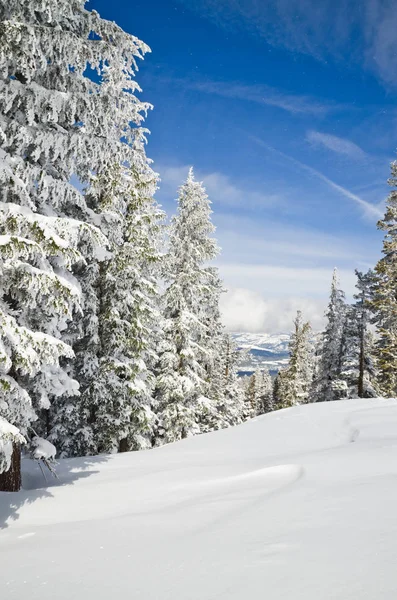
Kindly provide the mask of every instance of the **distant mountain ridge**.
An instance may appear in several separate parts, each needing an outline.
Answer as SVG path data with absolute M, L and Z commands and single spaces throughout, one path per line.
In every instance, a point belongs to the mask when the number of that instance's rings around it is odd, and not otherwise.
M 262 369 L 267 368 L 272 374 L 276 374 L 280 368 L 288 363 L 288 347 L 290 339 L 290 334 L 281 333 L 279 334 L 253 333 L 233 332 L 232 336 L 239 349 L 247 351 L 241 363 L 239 371 L 240 375 L 251 375 L 257 368 Z

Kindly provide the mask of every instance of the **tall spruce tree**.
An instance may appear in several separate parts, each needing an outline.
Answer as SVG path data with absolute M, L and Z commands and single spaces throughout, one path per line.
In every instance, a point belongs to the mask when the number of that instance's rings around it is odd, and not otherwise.
M 288 365 L 280 374 L 279 388 L 278 390 L 279 400 L 278 404 L 284 408 L 308 402 L 313 375 L 313 352 L 311 340 L 312 331 L 309 323 L 303 321 L 301 311 L 298 311 L 294 324 L 294 330 L 292 334 L 289 346 L 289 352 L 290 356 Z
M 345 296 L 343 291 L 339 288 L 339 284 L 337 270 L 334 269 L 331 287 L 330 298 L 326 314 L 327 322 L 326 327 L 319 343 L 317 369 L 311 391 L 311 401 L 315 402 L 336 400 L 346 396 L 346 382 L 339 376 L 341 375 L 343 344 L 343 335 L 345 326 L 346 312 Z
M 378 228 L 385 232 L 382 251 L 384 256 L 379 260 L 375 268 L 376 277 L 373 289 L 373 297 L 371 303 L 371 308 L 374 314 L 374 321 L 376 325 L 377 335 L 375 351 L 378 373 L 378 381 L 381 393 L 387 397 L 397 397 L 397 292 L 397 189 L 393 189 L 388 196 L 384 218 L 378 222 Z M 391 187 L 397 188 L 397 162 L 392 162 L 391 167 L 391 176 L 388 182 Z
M 211 370 L 211 384 L 209 390 L 209 397 L 211 401 L 211 411 L 205 414 L 203 420 L 204 429 L 207 424 L 207 430 L 210 431 L 232 426 L 241 423 L 244 419 L 244 410 L 245 406 L 244 393 L 239 381 L 238 372 L 238 366 L 240 362 L 240 353 L 230 335 L 223 334 L 221 340 L 217 340 L 217 345 L 213 349 L 213 366 Z
M 374 339 L 369 327 L 369 309 L 372 297 L 372 288 L 374 281 L 374 274 L 371 270 L 366 274 L 356 271 L 357 281 L 356 286 L 358 291 L 355 296 L 356 302 L 346 308 L 346 316 L 342 338 L 342 353 L 340 375 L 341 382 L 345 382 L 345 394 L 346 398 L 369 397 L 377 396 L 376 371 L 374 357 Z
M 259 414 L 259 402 L 258 385 L 260 381 L 261 375 L 258 368 L 248 379 L 246 384 L 245 405 L 245 418 L 253 418 Z
M 125 57 L 142 54 L 138 44 L 123 33 L 113 24 L 103 25 L 96 12 L 84 11 L 82 2 L 59 0 L 54 1 L 4 0 L 0 6 L 0 177 L 1 184 L 0 234 L 2 238 L 1 279 L 1 331 L 3 396 L 0 414 L 26 438 L 29 425 L 39 412 L 48 412 L 51 399 L 78 393 L 78 383 L 70 377 L 61 359 L 73 357 L 67 332 L 68 323 L 80 313 L 85 303 L 75 272 L 90 260 L 99 260 L 106 243 L 92 216 L 93 212 L 80 193 L 70 182 L 73 173 L 82 181 L 89 181 L 94 170 L 100 168 L 108 156 L 103 150 L 103 138 L 115 128 L 124 136 L 124 125 L 133 120 L 137 110 L 133 101 L 127 117 L 116 102 L 111 105 L 112 89 L 119 88 L 113 98 L 119 98 L 126 76 Z M 108 92 L 105 103 L 99 97 L 99 86 L 86 76 L 87 64 L 98 71 Z M 121 57 L 117 78 L 108 78 L 108 68 Z M 105 131 L 100 126 L 103 113 L 107 115 Z M 122 45 L 123 51 L 115 50 Z
M 179 190 L 177 215 L 173 218 L 170 231 L 170 245 L 166 263 L 166 278 L 168 285 L 163 298 L 165 323 L 164 328 L 164 340 L 160 349 L 159 372 L 156 385 L 156 396 L 158 423 L 157 443 L 175 441 L 200 432 L 200 425 L 208 414 L 213 413 L 213 404 L 208 397 L 209 388 L 206 367 L 212 360 L 205 342 L 208 325 L 206 318 L 206 308 L 212 310 L 213 304 L 208 297 L 209 282 L 213 277 L 213 271 L 206 264 L 218 254 L 217 245 L 211 234 L 215 231 L 210 219 L 211 211 L 210 202 L 201 183 L 196 181 L 191 167 L 186 181 Z
M 274 409 L 274 392 L 272 379 L 268 370 L 262 370 L 257 368 L 253 374 L 248 378 L 245 387 L 245 414 L 246 418 L 252 418 L 258 415 L 270 412 Z
M 73 347 L 76 357 L 73 363 L 65 364 L 62 373 L 57 377 L 52 366 L 40 369 L 34 380 L 58 381 L 57 389 L 52 388 L 44 399 L 42 382 L 32 392 L 34 404 L 41 403 L 42 429 L 49 433 L 64 454 L 84 453 L 91 449 L 89 437 L 75 434 L 85 432 L 87 393 L 98 374 L 100 365 L 99 279 L 103 260 L 109 258 L 114 243 L 102 234 L 111 230 L 110 224 L 119 222 L 120 213 L 113 204 L 103 207 L 102 200 L 106 193 L 106 180 L 113 165 L 124 166 L 142 175 L 144 181 L 153 178 L 145 152 L 145 131 L 141 126 L 149 105 L 140 101 L 135 94 L 140 89 L 135 81 L 137 62 L 149 48 L 135 37 L 124 32 L 115 24 L 101 19 L 96 11 L 86 11 L 82 0 L 5 0 L 0 7 L 0 44 L 1 88 L 0 92 L 2 149 L 5 153 L 1 178 L 8 191 L 2 196 L 9 212 L 10 202 L 24 206 L 23 218 L 33 223 L 40 214 L 40 227 L 46 229 L 42 239 L 50 241 L 47 229 L 54 232 L 50 257 L 51 266 L 59 274 L 71 267 L 73 278 L 62 276 L 80 295 L 79 302 L 74 302 L 72 326 L 67 326 L 68 316 L 63 318 L 62 339 Z M 74 250 L 74 256 L 56 258 L 55 244 L 65 254 Z M 79 382 L 74 387 L 66 383 L 69 376 Z M 29 237 L 35 240 L 40 231 L 35 230 Z M 69 400 L 60 392 L 66 387 Z M 80 186 L 70 185 L 72 176 Z M 109 371 L 109 382 L 115 372 Z M 50 411 L 50 400 L 55 400 Z
M 98 282 L 99 310 L 98 320 L 100 345 L 98 374 L 86 392 L 87 425 L 89 429 L 93 452 L 112 452 L 144 449 L 151 446 L 155 418 L 152 408 L 153 382 L 153 370 L 157 360 L 156 347 L 160 316 L 159 312 L 157 283 L 161 258 L 160 247 L 163 213 L 153 200 L 157 180 L 152 171 L 141 172 L 135 167 L 113 175 L 114 193 L 119 205 L 119 231 L 113 223 L 107 237 L 112 241 L 112 258 L 101 265 Z M 112 200 L 104 195 L 102 202 L 106 204 Z
M 258 375 L 258 381 L 257 385 L 258 391 L 258 414 L 264 414 L 270 412 L 274 409 L 273 400 L 273 381 L 268 369 L 262 369 Z

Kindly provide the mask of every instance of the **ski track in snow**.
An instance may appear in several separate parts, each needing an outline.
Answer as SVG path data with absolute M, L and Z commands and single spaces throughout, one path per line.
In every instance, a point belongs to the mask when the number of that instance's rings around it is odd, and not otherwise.
M 60 461 L 58 471 L 60 479 L 47 486 L 35 464 L 24 460 L 24 490 L 17 495 L 0 494 L 0 566 L 6 575 L 0 579 L 0 598 L 23 600 L 104 600 L 117 593 L 144 600 L 241 600 L 350 600 L 395 600 L 397 593 L 395 566 L 397 539 L 397 401 L 380 399 L 351 401 L 304 406 L 272 413 L 231 429 L 197 437 L 151 451 L 121 455 Z

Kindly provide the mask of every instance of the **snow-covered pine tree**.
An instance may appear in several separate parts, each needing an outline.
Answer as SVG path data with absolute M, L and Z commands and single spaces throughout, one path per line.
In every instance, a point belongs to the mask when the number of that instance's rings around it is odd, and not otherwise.
M 356 271 L 358 292 L 355 296 L 356 301 L 353 305 L 346 307 L 346 316 L 342 338 L 342 352 L 340 374 L 341 381 L 346 383 L 346 390 L 345 397 L 349 398 L 366 397 L 376 397 L 377 393 L 375 364 L 373 355 L 374 347 L 373 336 L 369 330 L 369 308 L 372 296 L 372 288 L 375 274 L 371 271 L 365 274 Z
M 134 166 L 129 169 L 114 168 L 101 188 L 103 209 L 117 201 L 119 218 L 118 225 L 112 222 L 110 231 L 106 232 L 112 244 L 112 258 L 101 265 L 98 283 L 99 309 L 99 337 L 100 345 L 98 373 L 84 394 L 83 401 L 86 405 L 87 417 L 87 426 L 90 430 L 92 449 L 93 453 L 137 450 L 151 447 L 155 417 L 152 409 L 153 371 L 157 358 L 156 348 L 160 317 L 158 306 L 158 294 L 157 283 L 161 258 L 160 244 L 164 214 L 152 199 L 158 180 L 149 167 L 143 171 Z
M 208 324 L 205 318 L 205 309 L 208 304 L 208 283 L 213 271 L 206 264 L 218 254 L 217 244 L 211 236 L 214 230 L 210 217 L 211 213 L 210 202 L 201 183 L 196 181 L 190 168 L 187 180 L 180 188 L 178 198 L 178 211 L 171 224 L 169 252 L 166 261 L 166 278 L 168 285 L 163 298 L 165 323 L 164 328 L 164 340 L 160 349 L 159 372 L 156 384 L 156 399 L 159 424 L 156 444 L 175 441 L 200 432 L 204 416 L 213 412 L 213 404 L 208 397 L 209 388 L 206 367 L 212 360 L 205 345 Z M 202 346 L 200 340 L 205 340 Z M 214 307 L 211 302 L 209 308 Z
M 0 202 L 0 385 L 1 389 L 0 404 L 0 416 L 18 429 L 26 440 L 30 436 L 29 427 L 37 417 L 37 410 L 48 407 L 49 397 L 76 392 L 78 386 L 60 366 L 60 357 L 73 358 L 72 348 L 59 339 L 63 330 L 75 311 L 79 310 L 79 292 L 66 268 L 71 268 L 74 261 L 85 260 L 75 248 L 72 223 L 69 219 L 58 219 L 41 216 L 16 204 Z M 17 452 L 12 454 L 17 460 Z
M 382 251 L 384 256 L 379 260 L 375 268 L 376 277 L 373 289 L 373 297 L 371 304 L 377 331 L 377 337 L 375 351 L 378 373 L 378 381 L 381 393 L 387 397 L 397 397 L 397 293 L 397 189 L 393 189 L 388 196 L 384 218 L 378 222 L 378 228 L 385 232 Z M 391 176 L 388 182 L 391 187 L 397 188 L 397 160 L 391 164 Z
M 238 366 L 240 362 L 240 352 L 230 335 L 224 333 L 221 340 L 217 340 L 217 345 L 213 347 L 214 357 L 211 372 L 211 377 L 209 391 L 209 397 L 211 401 L 211 410 L 204 415 L 201 425 L 203 431 L 211 431 L 235 425 L 241 423 L 244 419 L 244 392 L 239 380 L 238 373 Z
M 78 385 L 59 364 L 60 357 L 73 357 L 72 349 L 58 338 L 63 336 L 69 320 L 80 311 L 80 287 L 70 271 L 99 254 L 107 241 L 98 229 L 80 217 L 92 214 L 79 191 L 68 182 L 74 172 L 83 181 L 88 181 L 95 166 L 92 161 L 104 140 L 94 142 L 96 124 L 84 130 L 86 114 L 94 115 L 93 122 L 98 119 L 96 85 L 83 75 L 88 63 L 99 70 L 108 68 L 99 51 L 99 45 L 88 39 L 94 31 L 103 32 L 95 26 L 99 16 L 83 10 L 81 2 L 60 0 L 4 0 L 0 6 L 0 179 L 1 183 L 0 234 L 2 241 L 0 304 L 2 325 L 1 339 L 3 395 L 0 414 L 11 424 L 17 426 L 25 437 L 36 410 L 48 410 L 50 398 L 77 393 Z M 102 45 L 110 47 L 109 60 L 116 53 L 110 48 L 114 42 L 110 40 Z M 117 117 L 107 124 L 109 131 L 117 125 Z M 115 25 L 109 25 L 109 32 L 114 31 L 117 39 Z
M 278 410 L 284 408 L 283 403 L 283 395 L 284 397 L 283 388 L 283 380 L 285 368 L 278 371 L 274 380 L 273 389 L 273 410 Z
M 149 168 L 144 148 L 146 131 L 140 127 L 149 105 L 138 100 L 135 93 L 139 88 L 134 79 L 138 60 L 149 48 L 135 37 L 123 32 L 116 24 L 101 20 L 97 12 L 85 10 L 83 0 L 4 0 L 0 7 L 0 46 L 1 84 L 0 95 L 2 148 L 6 153 L 1 177 L 8 189 L 5 201 L 21 204 L 24 210 L 54 219 L 68 217 L 70 227 L 82 231 L 76 246 L 81 258 L 74 261 L 73 274 L 82 293 L 84 312 L 81 319 L 74 319 L 74 327 L 64 331 L 62 337 L 73 345 L 77 356 L 70 374 L 78 377 L 83 394 L 98 370 L 99 333 L 97 283 L 100 263 L 107 255 L 103 251 L 106 245 L 105 237 L 98 235 L 93 245 L 94 225 L 102 229 L 119 216 L 101 212 L 97 184 L 114 164 L 126 165 L 146 173 Z M 58 398 L 46 426 L 65 453 L 71 454 L 84 451 L 69 436 L 77 430 L 82 431 L 75 391 L 72 401 L 63 402 Z M 86 191 L 83 195 L 70 183 L 72 175 Z M 12 186 L 8 185 L 10 169 L 13 173 Z
M 261 378 L 261 373 L 259 369 L 256 369 L 254 373 L 250 376 L 246 386 L 245 405 L 245 418 L 253 418 L 259 414 L 260 408 L 259 389 Z
M 262 414 L 270 412 L 274 409 L 273 402 L 273 381 L 268 369 L 264 369 L 260 371 L 257 381 L 258 409 L 258 414 Z
M 354 297 L 356 301 L 355 308 L 359 325 L 359 358 L 358 381 L 358 397 L 376 397 L 379 393 L 377 381 L 377 371 L 375 353 L 375 339 L 373 333 L 370 329 L 371 319 L 371 310 L 376 282 L 376 275 L 373 270 L 363 273 L 356 270 L 357 283 L 356 284 L 357 291 Z
M 222 414 L 227 426 L 239 424 L 244 420 L 244 397 L 239 379 L 238 369 L 241 359 L 241 352 L 230 335 L 224 334 L 223 357 L 223 404 L 217 408 Z
M 309 322 L 304 322 L 301 311 L 298 311 L 294 324 L 294 328 L 289 345 L 289 354 L 290 356 L 288 366 L 280 373 L 281 383 L 278 390 L 279 398 L 279 404 L 284 408 L 308 402 L 309 394 L 313 376 L 313 352 L 311 339 L 312 333 L 311 327 Z
M 345 294 L 339 287 L 337 269 L 334 269 L 331 287 L 330 298 L 326 314 L 327 322 L 325 330 L 322 335 L 318 350 L 318 355 L 317 370 L 311 391 L 311 401 L 316 402 L 337 400 L 346 395 L 346 383 L 340 378 L 342 358 L 342 341 L 346 314 Z
M 203 366 L 205 371 L 206 395 L 211 401 L 207 406 L 208 410 L 202 413 L 199 425 L 201 432 L 207 432 L 224 427 L 223 418 L 218 411 L 217 407 L 223 400 L 224 348 L 224 330 L 221 320 L 219 302 L 223 287 L 217 268 L 207 267 L 208 279 L 207 284 L 203 290 L 203 294 L 198 319 L 204 326 L 198 336 L 197 341 L 203 351 Z

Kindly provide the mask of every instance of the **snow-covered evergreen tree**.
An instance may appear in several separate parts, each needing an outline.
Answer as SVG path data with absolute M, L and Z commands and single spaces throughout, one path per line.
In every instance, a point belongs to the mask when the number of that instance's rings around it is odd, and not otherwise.
M 256 383 L 258 373 L 256 370 L 249 378 L 246 386 L 245 409 L 245 414 L 246 418 L 254 418 L 258 413 L 258 404 L 257 385 L 257 381 Z
M 267 369 L 262 369 L 258 375 L 257 380 L 258 410 L 258 414 L 262 414 L 270 412 L 274 409 L 273 400 L 273 381 L 271 375 Z
M 100 305 L 98 320 L 100 345 L 98 373 L 86 391 L 82 403 L 86 405 L 87 423 L 93 452 L 110 452 L 143 449 L 151 446 L 155 416 L 152 409 L 153 371 L 157 359 L 156 346 L 157 342 L 156 333 L 159 327 L 159 320 L 157 280 L 161 255 L 159 250 L 163 213 L 152 200 L 157 180 L 152 171 L 141 172 L 134 167 L 124 172 L 120 169 L 113 170 L 102 190 L 111 184 L 108 196 L 104 195 L 101 204 L 117 200 L 119 215 L 119 228 L 114 222 L 107 236 L 112 242 L 112 258 L 102 264 L 98 281 L 98 293 Z M 87 431 L 83 435 L 87 440 Z
M 313 352 L 311 340 L 312 331 L 309 323 L 303 321 L 301 311 L 298 311 L 294 324 L 294 330 L 291 336 L 289 347 L 289 352 L 290 356 L 288 365 L 280 374 L 279 388 L 278 390 L 279 400 L 278 404 L 284 408 L 300 404 L 307 403 L 312 382 L 313 374 Z
M 127 165 L 146 176 L 151 172 L 145 153 L 145 131 L 140 127 L 149 105 L 138 100 L 135 93 L 139 88 L 135 81 L 136 62 L 149 48 L 135 37 L 124 32 L 115 24 L 102 20 L 96 11 L 86 11 L 82 0 L 5 0 L 0 7 L 0 62 L 1 162 L 2 199 L 5 205 L 18 204 L 23 210 L 24 216 L 34 223 L 35 215 L 47 219 L 45 227 L 56 231 L 55 243 L 65 252 L 71 232 L 78 237 L 71 246 L 76 255 L 68 258 L 73 270 L 73 277 L 65 278 L 65 261 L 52 248 L 51 265 L 81 295 L 83 311 L 78 319 L 76 304 L 73 326 L 66 329 L 67 315 L 61 337 L 73 346 L 77 357 L 72 366 L 55 376 L 53 367 L 40 371 L 36 378 L 57 381 L 57 389 L 46 396 L 56 398 L 52 412 L 48 413 L 48 400 L 41 400 L 47 421 L 44 426 L 66 454 L 81 453 L 89 448 L 89 440 L 77 442 L 78 436 L 70 437 L 85 426 L 74 386 L 71 401 L 64 401 L 60 393 L 69 374 L 79 380 L 81 393 L 85 395 L 99 369 L 99 317 L 98 281 L 101 262 L 110 255 L 104 252 L 108 240 L 98 230 L 105 231 L 120 217 L 113 207 L 101 207 L 102 192 L 100 188 L 113 165 Z M 83 194 L 70 183 L 73 176 L 85 190 Z M 53 333 L 58 336 L 59 328 L 51 322 Z M 41 382 L 35 394 L 40 396 L 43 386 Z
M 327 319 L 327 323 L 320 342 L 320 346 L 317 351 L 319 355 L 318 357 L 317 368 L 311 392 L 311 401 L 315 402 L 336 400 L 346 396 L 346 382 L 340 377 L 342 361 L 342 349 L 343 337 L 346 315 L 345 293 L 339 288 L 339 284 L 337 270 L 335 269 L 333 273 L 330 298 L 326 315 Z
M 365 274 L 356 271 L 358 292 L 355 296 L 356 300 L 355 304 L 347 307 L 342 339 L 340 378 L 345 384 L 345 397 L 349 398 L 366 397 L 374 397 L 378 395 L 376 383 L 376 373 L 374 357 L 374 339 L 368 327 L 369 323 L 369 308 L 372 295 L 372 286 L 374 279 L 374 274 L 370 271 Z
M 385 232 L 382 251 L 384 256 L 379 260 L 375 268 L 376 278 L 373 288 L 373 297 L 371 304 L 377 331 L 376 352 L 378 375 L 378 381 L 381 393 L 387 397 L 397 397 L 397 292 L 397 189 L 393 189 L 388 196 L 385 215 L 383 219 L 379 221 L 378 228 Z M 397 161 L 391 163 L 391 177 L 388 182 L 393 188 L 397 188 Z
M 272 379 L 268 370 L 262 370 L 257 368 L 253 374 L 248 378 L 245 384 L 245 414 L 246 418 L 252 418 L 258 415 L 270 412 L 274 409 L 274 392 Z
M 211 410 L 202 416 L 202 422 L 201 426 L 203 431 L 211 431 L 235 425 L 241 423 L 245 417 L 245 396 L 238 377 L 238 366 L 240 362 L 240 352 L 229 334 L 223 334 L 221 340 L 217 340 L 217 346 L 214 346 L 213 365 L 211 371 L 211 378 L 209 390 L 209 397 L 211 401 Z
M 204 326 L 198 336 L 197 341 L 203 352 L 203 366 L 205 370 L 205 378 L 207 385 L 207 390 L 206 394 L 211 401 L 208 405 L 208 409 L 202 413 L 200 424 L 201 431 L 205 432 L 225 427 L 224 419 L 217 407 L 224 399 L 223 389 L 225 365 L 225 334 L 221 319 L 219 302 L 221 293 L 224 291 L 217 267 L 207 267 L 207 283 L 203 290 L 203 296 L 199 310 L 198 319 Z
M 50 398 L 78 392 L 78 385 L 58 362 L 61 357 L 71 358 L 73 353 L 69 345 L 61 341 L 70 320 L 81 311 L 81 289 L 76 279 L 70 272 L 101 252 L 107 240 L 96 227 L 80 218 L 91 213 L 78 190 L 68 182 L 74 172 L 83 181 L 88 181 L 94 167 L 93 156 L 98 155 L 104 140 L 95 142 L 95 124 L 85 129 L 85 116 L 92 113 L 98 121 L 96 86 L 84 74 L 88 63 L 99 70 L 104 70 L 103 60 L 98 53 L 98 45 L 88 40 L 99 21 L 98 15 L 83 10 L 81 1 L 54 1 L 4 0 L 0 6 L 0 234 L 2 241 L 0 306 L 2 325 L 1 332 L 2 376 L 4 391 L 0 413 L 11 424 L 17 426 L 24 436 L 36 411 L 48 410 Z M 119 123 L 114 109 L 113 115 L 110 129 Z M 118 37 L 114 24 L 108 28 Z
M 208 397 L 209 389 L 206 367 L 212 361 L 206 342 L 208 327 L 205 309 L 213 309 L 213 303 L 208 300 L 208 285 L 213 276 L 212 268 L 205 265 L 218 254 L 217 244 L 211 236 L 214 230 L 210 217 L 211 213 L 210 202 L 201 183 L 194 179 L 193 169 L 190 169 L 187 180 L 180 188 L 178 198 L 178 211 L 171 224 L 169 252 L 167 258 L 166 278 L 168 285 L 163 298 L 165 323 L 164 328 L 165 337 L 160 350 L 159 372 L 156 385 L 156 400 L 159 423 L 157 443 L 174 441 L 201 432 L 200 423 L 206 420 L 205 417 L 213 412 L 214 405 Z
M 359 339 L 359 362 L 357 392 L 359 397 L 376 397 L 379 393 L 377 381 L 377 370 L 375 352 L 375 337 L 370 329 L 371 319 L 371 310 L 374 294 L 374 289 L 376 278 L 374 271 L 370 270 L 365 274 L 356 270 L 357 281 L 356 285 L 357 291 L 355 295 L 355 309 L 359 325 L 358 329 Z
M 274 410 L 278 410 L 283 408 L 283 400 L 282 402 L 283 394 L 283 375 L 285 368 L 279 370 L 276 375 L 273 385 L 273 400 L 272 404 Z

